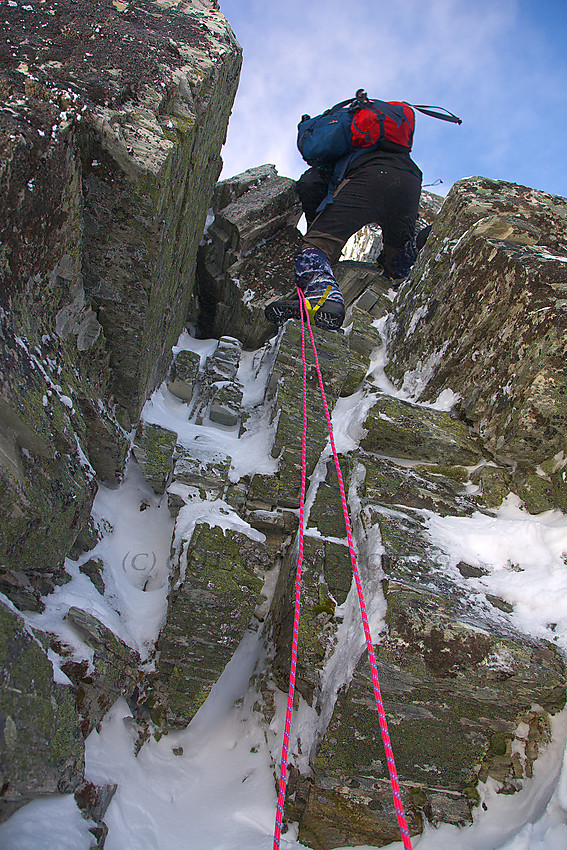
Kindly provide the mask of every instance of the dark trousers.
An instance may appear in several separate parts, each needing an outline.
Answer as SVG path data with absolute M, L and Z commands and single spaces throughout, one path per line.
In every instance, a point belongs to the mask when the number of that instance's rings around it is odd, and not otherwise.
M 327 206 L 318 215 L 315 211 L 328 192 L 328 183 L 316 168 L 310 168 L 299 178 L 297 189 L 306 216 L 308 228 L 304 238 L 304 247 L 316 247 L 323 251 L 333 263 L 337 261 L 344 245 L 351 236 L 367 224 L 375 223 L 381 227 L 383 236 L 385 265 L 389 265 L 392 259 L 414 235 L 421 191 L 421 179 L 411 172 L 373 160 L 353 169 L 341 183 L 335 193 L 333 203 Z

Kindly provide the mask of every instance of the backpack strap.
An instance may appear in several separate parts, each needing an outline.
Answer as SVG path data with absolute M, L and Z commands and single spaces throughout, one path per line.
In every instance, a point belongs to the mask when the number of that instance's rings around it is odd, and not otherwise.
M 419 105 L 407 103 L 407 105 L 429 116 L 461 125 L 463 120 L 461 119 L 443 107 L 424 105 Z M 356 96 L 350 101 L 346 101 L 340 106 L 344 106 L 355 102 L 362 106 L 368 107 L 369 99 L 365 90 L 360 89 L 356 92 Z M 388 106 L 387 102 L 385 105 Z M 437 110 L 442 110 L 441 112 Z
M 368 152 L 369 148 L 362 148 L 343 157 L 336 162 L 333 173 L 328 185 L 328 192 L 317 208 L 316 213 L 322 212 L 325 207 L 333 203 L 334 197 L 334 193 L 342 181 L 347 170 L 351 163 L 364 153 Z
M 426 115 L 453 123 L 462 124 L 462 119 L 458 117 L 443 107 L 423 105 L 409 104 L 408 105 Z M 443 110 L 443 112 L 436 111 L 438 110 Z
M 462 124 L 462 119 L 443 107 L 426 105 L 420 105 L 407 103 L 407 105 L 429 116 L 457 124 Z M 359 89 L 354 97 L 336 104 L 325 112 L 323 115 L 345 107 L 357 105 L 361 107 L 372 108 L 370 99 L 367 94 L 363 89 Z M 377 101 L 386 107 L 390 107 L 390 110 L 384 110 L 387 115 L 395 120 L 399 117 L 397 113 L 392 114 L 391 109 L 391 105 L 387 102 Z

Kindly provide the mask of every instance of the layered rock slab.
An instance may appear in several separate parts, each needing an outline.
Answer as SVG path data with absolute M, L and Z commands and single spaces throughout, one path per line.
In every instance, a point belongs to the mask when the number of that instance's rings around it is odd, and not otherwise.
M 71 793 L 83 782 L 84 755 L 80 721 L 73 691 L 70 685 L 56 684 L 53 680 L 53 668 L 38 638 L 46 640 L 47 636 L 31 634 L 18 614 L 2 603 L 0 607 L 0 662 L 2 670 L 2 690 L 0 694 L 0 719 L 2 734 L 0 741 L 2 794 L 0 801 L 0 820 L 4 820 L 23 804 L 37 797 L 57 793 Z
M 170 597 L 167 622 L 159 641 L 159 660 L 156 673 L 159 684 L 154 696 L 154 715 L 164 713 L 159 719 L 169 727 L 184 726 L 189 722 L 206 699 L 213 685 L 220 677 L 250 625 L 254 610 L 258 606 L 266 568 L 271 565 L 265 546 L 241 533 L 200 523 L 184 546 L 181 580 Z
M 266 322 L 263 310 L 269 300 L 288 291 L 293 283 L 293 262 L 302 237 L 295 226 L 302 215 L 294 180 L 279 175 L 273 165 L 265 165 L 247 171 L 217 185 L 210 213 L 211 218 L 199 254 L 197 275 L 198 309 L 196 316 L 196 332 L 199 337 L 220 337 L 229 333 L 239 339 L 246 349 L 260 348 L 277 330 Z

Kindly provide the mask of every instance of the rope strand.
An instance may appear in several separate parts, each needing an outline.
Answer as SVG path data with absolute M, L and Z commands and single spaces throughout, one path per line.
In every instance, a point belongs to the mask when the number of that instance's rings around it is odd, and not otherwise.
M 302 314 L 301 318 L 302 338 L 303 387 L 302 463 L 299 514 L 298 549 L 298 556 L 295 585 L 295 604 L 289 685 L 280 769 L 280 777 L 274 834 L 273 850 L 280 848 L 281 830 L 287 782 L 287 764 L 295 686 L 301 595 L 301 577 L 303 557 L 304 519 L 306 480 L 306 449 L 307 427 L 307 366 L 305 352 L 305 334 L 304 319 Z
M 404 847 L 408 850 L 412 847 L 402 802 L 397 774 L 379 683 L 375 654 L 369 624 L 363 590 L 357 563 L 342 475 L 335 444 L 330 414 L 327 402 L 312 328 L 307 317 L 307 322 L 318 378 L 319 384 L 339 486 L 351 562 L 357 590 L 370 664 L 372 680 L 382 737 L 390 778 L 394 805 Z M 298 287 L 298 292 L 301 303 L 305 306 L 305 299 L 302 291 Z
M 287 763 L 296 671 L 301 585 L 301 567 L 303 558 L 304 512 L 306 469 L 307 402 L 306 380 L 307 370 L 305 350 L 305 318 L 310 337 L 318 379 L 339 486 L 351 563 L 358 596 L 371 671 L 372 682 L 390 780 L 395 811 L 405 850 L 413 850 L 403 807 L 395 763 L 379 684 L 376 660 L 370 629 L 364 595 L 356 558 L 343 480 L 335 444 L 330 413 L 327 402 L 313 333 L 303 292 L 297 287 L 301 308 L 300 312 L 302 335 L 303 391 L 302 471 L 300 501 L 295 611 L 290 678 L 281 762 L 280 779 L 273 850 L 278 850 L 280 845 L 281 827 L 287 780 Z

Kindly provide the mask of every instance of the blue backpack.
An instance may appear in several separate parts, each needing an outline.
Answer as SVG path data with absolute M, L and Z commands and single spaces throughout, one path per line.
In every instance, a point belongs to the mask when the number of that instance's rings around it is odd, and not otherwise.
M 332 173 L 328 194 L 318 209 L 320 211 L 333 200 L 333 194 L 352 162 L 365 152 L 381 149 L 385 140 L 389 150 L 409 153 L 412 147 L 415 119 L 414 109 L 431 116 L 454 123 L 461 124 L 461 119 L 443 108 L 409 104 L 404 102 L 386 102 L 378 100 L 370 100 L 364 90 L 359 89 L 354 98 L 339 103 L 314 118 L 304 114 L 298 126 L 297 146 L 303 158 L 308 164 Z

